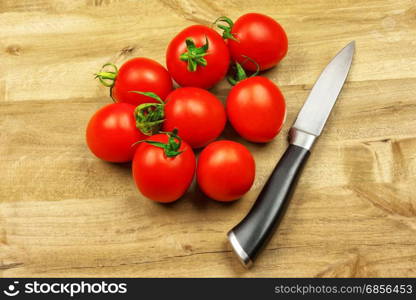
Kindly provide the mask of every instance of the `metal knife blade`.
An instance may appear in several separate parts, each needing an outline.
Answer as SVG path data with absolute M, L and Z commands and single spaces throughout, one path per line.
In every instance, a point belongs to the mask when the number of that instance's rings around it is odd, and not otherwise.
M 300 112 L 299 113 L 293 127 L 297 129 L 315 136 L 319 136 L 324 126 L 335 103 L 345 81 L 351 66 L 353 55 L 355 51 L 355 41 L 352 41 L 339 52 L 326 67 L 322 72 L 312 89 Z

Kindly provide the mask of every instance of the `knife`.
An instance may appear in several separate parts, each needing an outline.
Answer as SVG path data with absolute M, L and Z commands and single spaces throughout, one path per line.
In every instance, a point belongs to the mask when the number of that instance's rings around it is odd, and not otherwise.
M 289 132 L 289 146 L 274 169 L 251 209 L 244 219 L 229 232 L 227 236 L 233 250 L 243 265 L 247 268 L 251 266 L 262 248 L 267 242 L 276 228 L 284 212 L 286 205 L 292 194 L 301 171 L 307 160 L 313 145 L 320 135 L 345 81 L 351 66 L 353 55 L 355 51 L 355 41 L 352 41 L 341 50 L 324 69 L 313 87 L 294 124 Z

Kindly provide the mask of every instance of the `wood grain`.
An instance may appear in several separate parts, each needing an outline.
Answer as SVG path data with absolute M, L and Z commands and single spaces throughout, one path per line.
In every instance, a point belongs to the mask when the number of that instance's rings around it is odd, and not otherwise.
M 226 1 L 166 0 L 162 1 L 62 0 L 1 0 L 0 8 L 0 276 L 134 276 L 153 277 L 169 276 L 230 277 L 316 276 L 321 277 L 416 276 L 416 51 L 416 4 L 414 0 L 264 1 Z M 228 206 L 208 200 L 194 185 L 183 199 L 172 205 L 159 205 L 144 198 L 137 192 L 131 178 L 129 166 L 104 163 L 93 157 L 85 146 L 84 133 L 86 123 L 93 112 L 109 101 L 107 90 L 94 80 L 92 75 L 107 60 L 120 64 L 132 56 L 147 56 L 163 63 L 166 45 L 173 35 L 184 27 L 195 23 L 208 24 L 218 16 L 227 15 L 233 18 L 250 11 L 268 14 L 280 22 L 286 29 L 290 40 L 289 53 L 279 66 L 265 74 L 280 86 L 287 100 L 288 115 L 284 130 L 271 144 L 257 145 L 244 142 L 228 127 L 222 136 L 245 143 L 254 154 L 257 166 L 255 185 L 244 198 Z M 241 267 L 226 242 L 225 233 L 245 215 L 286 146 L 286 134 L 317 76 L 333 55 L 350 40 L 356 40 L 357 50 L 350 75 L 328 124 L 309 161 L 279 229 L 253 268 L 248 271 Z M 230 88 L 225 81 L 212 90 L 224 100 Z

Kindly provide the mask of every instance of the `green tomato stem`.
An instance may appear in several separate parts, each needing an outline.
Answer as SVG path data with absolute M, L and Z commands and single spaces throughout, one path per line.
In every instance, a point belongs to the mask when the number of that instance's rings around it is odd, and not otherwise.
M 227 76 L 227 79 L 230 84 L 234 86 L 235 85 L 239 82 L 250 77 L 258 76 L 260 68 L 258 63 L 252 59 L 246 56 L 243 56 L 247 59 L 241 64 L 237 62 L 235 62 L 235 72 L 234 77 L 231 75 Z M 244 69 L 242 65 L 243 65 L 248 61 L 250 61 L 256 65 L 256 71 L 252 74 L 249 76 L 247 76 L 247 72 Z
M 183 61 L 187 61 L 187 67 L 188 71 L 193 72 L 197 70 L 198 65 L 203 66 L 203 67 L 207 66 L 207 62 L 205 58 L 204 57 L 209 53 L 207 53 L 209 46 L 208 38 L 206 37 L 205 36 L 206 42 L 202 47 L 196 47 L 194 42 L 191 37 L 190 39 L 189 36 L 186 40 L 187 51 L 181 54 L 179 58 Z
M 223 39 L 229 39 L 239 42 L 237 38 L 235 38 L 233 34 L 231 32 L 234 25 L 233 21 L 229 18 L 225 16 L 221 16 L 223 17 L 220 17 L 214 21 L 213 25 L 216 25 L 219 29 L 223 30 L 222 35 Z M 218 23 L 223 22 L 227 24 L 220 24 Z
M 117 66 L 111 63 L 107 63 L 103 65 L 100 71 L 100 72 L 95 73 L 95 78 L 98 78 L 99 80 L 104 86 L 112 88 L 114 85 L 118 72 Z M 113 70 L 104 71 L 105 68 L 107 67 L 110 66 Z
M 136 142 L 133 146 L 139 143 L 144 142 L 159 148 L 163 149 L 166 156 L 170 158 L 173 158 L 177 156 L 182 153 L 183 153 L 183 151 L 179 151 L 182 141 L 182 140 L 178 135 L 178 131 L 179 130 L 175 129 L 171 132 L 161 132 L 164 134 L 168 135 L 169 138 L 167 143 L 157 142 L 158 141 L 145 140 Z
M 147 96 L 158 101 L 160 103 L 144 103 L 137 106 L 134 113 L 136 121 L 136 127 L 144 134 L 150 136 L 154 134 L 158 133 L 164 121 L 164 108 L 165 104 L 161 98 L 154 93 L 150 92 L 131 91 L 131 92 Z

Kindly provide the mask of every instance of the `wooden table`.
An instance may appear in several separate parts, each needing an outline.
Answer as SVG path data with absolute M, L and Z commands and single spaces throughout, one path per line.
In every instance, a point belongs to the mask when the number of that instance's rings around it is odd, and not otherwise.
M 347 276 L 416 276 L 416 4 L 415 0 L 263 1 L 218 1 L 2 0 L 0 7 L 0 276 L 85 276 L 200 277 Z M 86 123 L 95 110 L 110 102 L 108 91 L 93 78 L 93 73 L 109 60 L 118 64 L 134 56 L 147 56 L 164 63 L 164 53 L 168 42 L 182 27 L 197 23 L 208 24 L 219 16 L 226 15 L 234 18 L 251 11 L 269 14 L 286 28 L 290 42 L 288 55 L 278 67 L 264 74 L 281 87 L 287 100 L 288 114 L 284 130 L 271 144 L 259 145 L 244 142 L 228 127 L 222 136 L 243 142 L 254 154 L 257 166 L 256 180 L 250 192 L 238 202 L 226 205 L 209 200 L 193 187 L 185 197 L 173 205 L 160 205 L 146 199 L 139 194 L 131 178 L 129 166 L 105 163 L 92 156 L 86 145 L 84 135 Z M 337 51 L 352 40 L 356 40 L 357 49 L 350 75 L 331 117 L 309 161 L 279 229 L 253 268 L 248 271 L 242 268 L 226 242 L 225 233 L 246 214 L 287 144 L 287 132 L 318 75 Z M 224 81 L 213 89 L 223 101 L 231 87 Z

